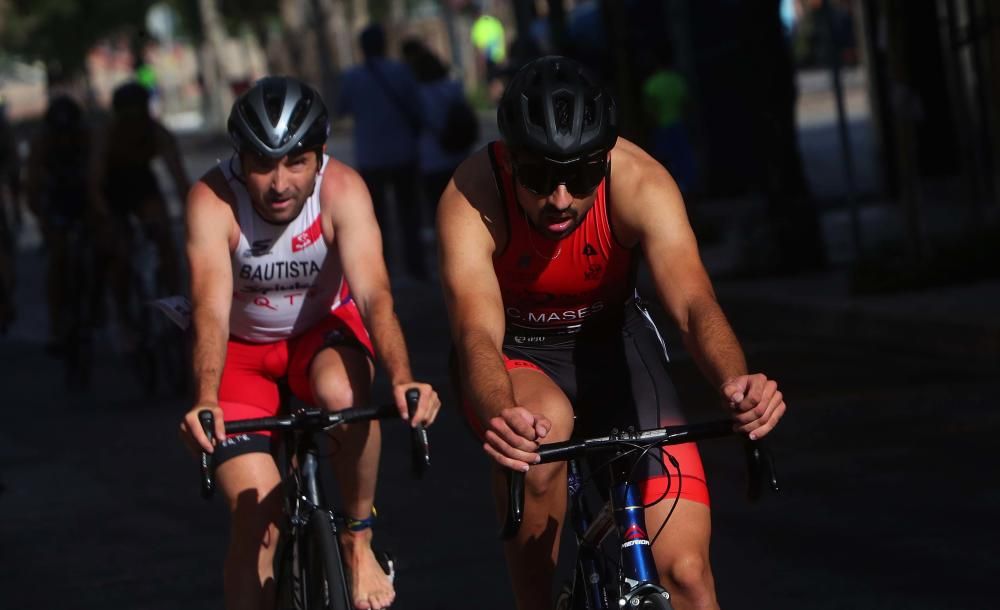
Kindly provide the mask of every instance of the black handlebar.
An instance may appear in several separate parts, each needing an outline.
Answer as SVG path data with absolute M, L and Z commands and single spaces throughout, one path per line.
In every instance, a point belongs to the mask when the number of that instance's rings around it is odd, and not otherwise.
M 719 420 L 710 422 L 676 426 L 633 432 L 616 432 L 609 436 L 553 443 L 540 446 L 536 452 L 541 458 L 539 464 L 569 460 L 591 452 L 616 448 L 654 445 L 665 446 L 734 435 L 732 420 Z M 748 474 L 748 498 L 752 501 L 759 499 L 765 476 L 773 492 L 778 492 L 779 488 L 772 455 L 762 440 L 752 441 L 747 439 L 745 445 Z M 507 512 L 500 536 L 504 541 L 513 538 L 517 533 L 523 520 L 524 504 L 524 479 L 525 473 L 508 469 L 505 473 L 508 493 Z
M 330 428 L 337 425 L 369 420 L 398 418 L 400 414 L 395 404 L 350 408 L 340 411 L 328 411 L 317 408 L 299 409 L 284 416 L 225 421 L 225 430 L 227 434 L 246 432 L 295 430 L 312 431 Z M 411 453 L 414 474 L 421 477 L 430 463 L 428 435 L 423 425 L 413 429 L 411 437 L 413 444 Z M 214 492 L 213 455 L 202 451 L 200 460 L 201 480 L 201 496 L 206 499 L 210 498 Z M 211 440 L 214 436 L 214 417 L 210 410 L 205 409 L 198 412 L 198 418 L 206 435 Z M 419 389 L 407 390 L 407 405 L 412 420 L 419 397 Z

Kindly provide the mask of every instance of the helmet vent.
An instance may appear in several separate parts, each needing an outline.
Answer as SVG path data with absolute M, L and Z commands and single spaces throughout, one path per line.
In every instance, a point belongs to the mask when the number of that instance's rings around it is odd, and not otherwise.
M 307 98 L 302 100 L 294 109 L 289 121 L 287 132 L 290 134 L 295 133 L 308 115 L 311 105 L 312 100 Z
M 572 94 L 568 92 L 559 92 L 553 96 L 553 106 L 555 114 L 555 123 L 557 133 L 565 134 L 571 132 L 573 122 L 574 98 Z
M 269 87 L 264 89 L 263 94 L 263 98 L 264 106 L 267 116 L 269 122 L 272 126 L 276 125 L 281 115 L 285 102 L 285 94 L 284 87 L 279 88 L 275 87 Z
M 533 125 L 540 127 L 542 127 L 546 124 L 542 100 L 539 96 L 536 96 L 528 99 L 528 122 Z
M 593 99 L 589 99 L 584 102 L 583 113 L 583 124 L 584 128 L 592 127 L 595 124 L 597 111 L 596 103 Z
M 258 116 L 251 108 L 244 106 L 243 117 L 251 132 L 260 134 L 263 133 L 267 133 Z

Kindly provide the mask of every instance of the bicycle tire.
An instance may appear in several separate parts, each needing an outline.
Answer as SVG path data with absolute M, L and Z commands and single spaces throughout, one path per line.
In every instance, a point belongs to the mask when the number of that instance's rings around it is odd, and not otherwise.
M 307 610 L 305 605 L 301 574 L 303 566 L 300 561 L 299 544 L 301 537 L 297 531 L 289 531 L 280 535 L 278 546 L 276 550 L 274 565 L 275 593 L 275 610 Z
M 350 600 L 350 593 L 342 561 L 339 543 L 336 538 L 334 525 L 329 513 L 317 509 L 310 517 L 308 527 L 308 543 L 310 560 L 309 565 L 313 578 L 306 580 L 307 605 L 310 610 L 321 608 L 325 610 L 352 610 L 353 606 Z

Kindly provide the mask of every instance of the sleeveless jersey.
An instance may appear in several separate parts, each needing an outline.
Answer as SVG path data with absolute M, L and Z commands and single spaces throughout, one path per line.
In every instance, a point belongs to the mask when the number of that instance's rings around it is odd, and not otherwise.
M 320 211 L 320 186 L 328 158 L 324 155 L 322 168 L 316 178 L 314 189 L 298 216 L 287 224 L 274 224 L 263 219 L 252 206 L 236 156 L 219 165 L 236 199 L 237 220 L 240 228 L 239 244 L 231 256 L 234 282 L 234 291 L 230 315 L 230 334 L 248 342 L 267 343 L 297 336 L 330 315 L 330 311 L 349 301 L 349 295 L 338 254 L 328 249 L 322 234 Z
M 598 186 L 595 203 L 577 227 L 568 235 L 558 240 L 548 239 L 532 227 L 517 200 L 511 173 L 498 162 L 504 151 L 502 142 L 494 142 L 489 149 L 493 170 L 507 218 L 508 240 L 502 252 L 494 257 L 494 269 L 499 282 L 508 330 L 548 333 L 574 333 L 603 318 L 623 315 L 623 305 L 634 293 L 637 252 L 618 243 L 611 230 L 608 203 L 609 184 L 607 178 Z

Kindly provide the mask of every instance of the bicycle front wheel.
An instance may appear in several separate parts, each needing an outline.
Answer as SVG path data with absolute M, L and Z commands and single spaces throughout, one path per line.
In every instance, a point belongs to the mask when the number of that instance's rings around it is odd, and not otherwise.
M 309 518 L 308 533 L 309 570 L 311 578 L 307 578 L 307 587 L 306 592 L 309 610 L 320 609 L 327 610 L 351 610 L 350 594 L 343 567 L 339 544 L 336 538 L 334 525 L 329 513 L 317 510 Z
M 281 535 L 275 557 L 274 567 L 276 610 L 306 610 L 306 603 L 304 598 L 302 573 L 303 567 L 300 558 L 299 546 L 303 541 L 300 531 L 296 528 L 289 527 L 287 532 Z

